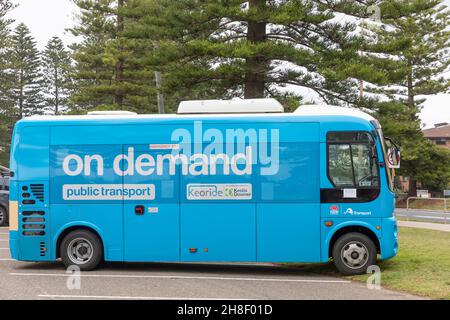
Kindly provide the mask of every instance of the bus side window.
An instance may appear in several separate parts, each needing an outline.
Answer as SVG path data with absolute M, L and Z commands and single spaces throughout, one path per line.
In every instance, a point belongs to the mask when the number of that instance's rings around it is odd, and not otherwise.
M 374 141 L 371 135 L 365 132 L 333 132 L 328 134 L 328 174 L 329 178 L 336 188 L 379 188 L 379 183 L 378 160 Z
M 354 181 L 352 165 L 352 159 L 351 154 L 350 145 L 342 144 L 334 144 L 329 146 L 329 175 L 336 187 L 354 187 Z

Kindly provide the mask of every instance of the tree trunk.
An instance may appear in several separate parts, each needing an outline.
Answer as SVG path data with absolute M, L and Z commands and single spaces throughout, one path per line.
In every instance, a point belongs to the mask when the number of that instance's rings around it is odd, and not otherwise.
M 20 87 L 19 105 L 19 109 L 20 119 L 22 119 L 24 115 L 23 105 L 24 103 L 24 93 L 23 76 L 23 70 L 21 70 L 20 73 L 20 81 L 19 79 Z
M 121 13 L 120 14 L 120 9 L 124 7 L 125 0 L 118 0 L 117 24 L 117 31 L 116 40 L 118 41 L 119 57 L 117 61 L 115 70 L 116 78 L 116 84 L 117 86 L 114 99 L 117 106 L 122 106 L 124 101 L 124 96 L 121 85 L 123 81 L 124 65 L 124 60 L 121 55 L 124 50 L 122 43 L 120 38 L 123 33 L 124 29 L 124 19 Z
M 416 197 L 417 195 L 417 181 L 413 178 L 415 177 L 409 177 L 409 181 L 408 194 L 410 197 Z
M 407 101 L 408 109 L 411 119 L 411 121 L 415 121 L 417 120 L 417 116 L 418 110 L 416 109 L 415 102 L 414 90 L 413 79 L 413 69 L 412 62 L 409 62 L 408 65 L 409 67 L 407 79 Z
M 55 115 L 58 115 L 59 111 L 59 81 L 58 72 L 57 68 L 54 69 L 55 85 Z
M 246 71 L 244 84 L 245 88 L 244 95 L 246 99 L 259 98 L 263 98 L 264 96 L 266 75 L 268 68 L 268 60 L 262 56 L 255 56 L 246 59 Z M 267 22 L 257 22 L 249 21 L 248 24 L 247 40 L 252 43 L 257 43 L 266 41 L 266 30 Z M 249 7 L 252 8 L 263 9 L 266 5 L 266 0 L 249 0 Z

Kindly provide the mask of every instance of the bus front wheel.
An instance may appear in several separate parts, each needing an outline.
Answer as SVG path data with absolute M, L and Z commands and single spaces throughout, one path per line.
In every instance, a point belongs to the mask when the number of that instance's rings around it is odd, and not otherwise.
M 376 264 L 377 254 L 376 246 L 370 238 L 363 234 L 359 233 L 347 233 L 338 238 L 333 247 L 332 254 L 335 265 L 339 272 L 345 275 L 357 275 L 366 273 L 369 266 Z
M 97 235 L 87 230 L 75 230 L 65 236 L 61 243 L 60 250 L 60 256 L 66 268 L 73 266 L 80 268 L 81 271 L 89 271 L 97 268 L 101 261 L 103 256 L 103 250 L 101 241 Z

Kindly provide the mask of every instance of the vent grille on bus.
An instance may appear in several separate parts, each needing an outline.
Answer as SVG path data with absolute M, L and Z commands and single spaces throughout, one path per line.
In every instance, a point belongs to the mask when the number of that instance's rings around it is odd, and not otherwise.
M 40 242 L 40 256 L 43 257 L 45 256 L 47 250 L 46 247 L 45 242 Z
M 34 216 L 32 215 L 44 216 L 45 214 L 45 212 L 43 211 L 25 211 L 21 214 L 23 214 L 23 216 Z
M 25 236 L 45 236 L 46 225 L 45 220 L 45 211 L 23 211 L 22 214 L 23 215 L 22 222 L 22 234 Z
M 42 184 L 31 184 L 30 187 L 34 197 L 41 202 L 44 202 L 45 198 L 44 193 L 44 185 Z

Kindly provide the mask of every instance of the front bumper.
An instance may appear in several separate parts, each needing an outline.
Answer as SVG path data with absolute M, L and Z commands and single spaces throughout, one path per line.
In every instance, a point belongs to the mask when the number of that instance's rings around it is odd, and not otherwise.
M 380 240 L 381 250 L 381 259 L 386 260 L 394 257 L 397 255 L 399 247 L 398 242 L 398 231 L 397 222 L 395 217 L 388 218 L 382 218 L 382 236 Z

